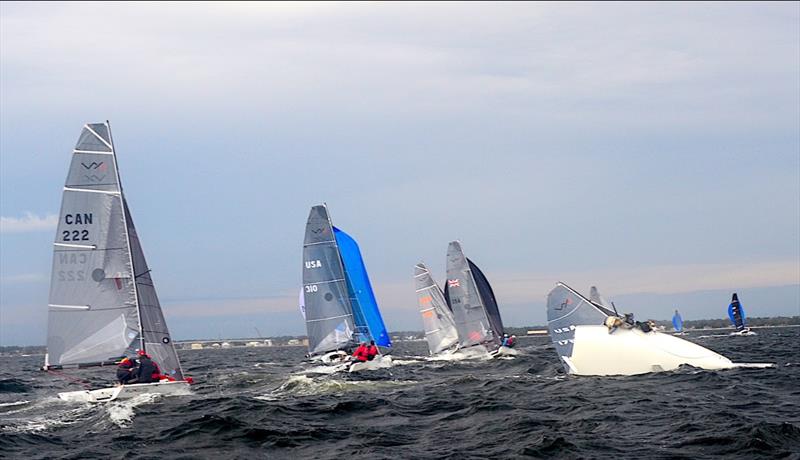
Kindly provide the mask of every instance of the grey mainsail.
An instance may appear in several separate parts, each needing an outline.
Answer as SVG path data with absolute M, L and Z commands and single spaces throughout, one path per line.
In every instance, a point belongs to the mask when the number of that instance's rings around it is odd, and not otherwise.
M 607 317 L 617 315 L 609 309 L 586 298 L 568 286 L 559 282 L 548 295 L 547 301 L 548 330 L 551 339 L 559 355 L 563 357 L 571 357 L 574 344 L 575 331 L 577 326 L 588 325 L 604 325 Z
M 307 331 L 309 342 L 309 354 L 315 355 L 347 347 L 353 343 L 355 330 L 353 314 L 342 264 L 326 205 L 318 205 L 311 208 L 306 227 L 303 251 L 303 289 Z
M 610 307 L 610 306 L 599 292 L 598 288 L 595 286 L 590 286 L 590 293 L 589 300 L 594 303 L 606 307 Z
M 55 242 L 49 304 L 47 350 L 45 368 L 110 364 L 122 356 L 133 354 L 136 349 L 147 350 L 162 367 L 162 371 L 181 380 L 180 366 L 167 329 L 122 191 L 110 130 L 107 124 L 85 124 L 75 148 L 65 186 Z
M 446 303 L 442 291 L 432 278 L 429 271 L 424 264 L 420 262 L 415 267 L 415 283 L 420 311 L 429 348 L 431 354 L 436 354 L 453 346 L 458 343 L 458 334 L 453 316 Z
M 177 354 L 170 336 L 144 254 L 126 201 L 123 196 L 123 204 L 125 211 L 133 265 L 138 301 L 142 335 L 144 343 L 143 347 L 147 352 L 160 367 L 162 374 L 169 375 L 178 380 L 183 380 L 183 374 Z
M 459 337 L 459 346 L 465 347 L 493 341 L 497 339 L 492 331 L 492 327 L 487 314 L 486 309 L 478 292 L 477 287 L 467 260 L 458 241 L 449 242 L 447 254 L 447 278 L 446 285 L 448 301 L 453 312 Z

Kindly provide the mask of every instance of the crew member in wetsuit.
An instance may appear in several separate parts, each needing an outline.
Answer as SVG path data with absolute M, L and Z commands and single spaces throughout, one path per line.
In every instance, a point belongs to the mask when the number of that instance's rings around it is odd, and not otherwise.
M 143 351 L 139 351 L 139 367 L 138 369 L 136 383 L 149 383 L 158 382 L 161 374 L 158 365 Z
M 364 362 L 368 360 L 368 351 L 367 347 L 366 342 L 362 342 L 352 355 L 356 360 L 360 362 Z
M 507 347 L 508 345 L 509 338 L 508 334 L 504 334 L 501 343 L 501 347 Z
M 124 357 L 118 365 L 116 374 L 119 384 L 125 384 L 136 378 L 137 372 L 136 364 L 135 360 L 127 357 Z
M 516 342 L 516 337 L 517 336 L 513 335 L 508 338 L 508 339 L 505 346 L 509 348 L 513 348 Z
M 374 340 L 371 340 L 366 352 L 367 360 L 371 361 L 377 356 L 379 352 L 377 347 L 375 344 Z

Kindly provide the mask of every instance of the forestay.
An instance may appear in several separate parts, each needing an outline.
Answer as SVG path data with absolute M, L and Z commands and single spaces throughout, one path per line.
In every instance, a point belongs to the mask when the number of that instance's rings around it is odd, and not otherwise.
M 447 278 L 445 290 L 445 297 L 453 313 L 461 347 L 466 347 L 497 340 L 492 331 L 492 327 L 468 263 L 463 253 L 460 242 L 454 241 L 449 244 L 447 254 Z
M 422 316 L 425 333 L 431 355 L 436 354 L 454 346 L 458 343 L 458 334 L 453 316 L 447 305 L 442 291 L 432 278 L 426 266 L 420 262 L 415 267 L 415 284 L 420 312 Z
M 374 340 L 377 346 L 391 347 L 390 337 L 383 321 L 357 242 L 345 232 L 334 226 L 334 234 L 343 266 L 351 305 L 357 329 L 360 335 L 359 340 L 367 341 Z
M 182 373 L 161 310 L 121 187 L 115 154 L 108 124 L 97 123 L 84 126 L 74 151 L 64 190 L 55 242 L 49 301 L 47 348 L 45 368 L 110 364 L 125 355 L 131 355 L 138 349 L 147 350 L 162 367 L 162 371 L 181 379 Z
M 559 282 L 553 290 L 548 294 L 547 303 L 548 328 L 550 337 L 560 356 L 570 357 L 572 353 L 576 327 L 584 325 L 603 325 L 608 316 L 616 316 L 614 312 L 587 299 L 566 285 Z
M 320 354 L 339 349 L 352 345 L 354 338 L 355 325 L 342 263 L 326 206 L 318 205 L 311 208 L 306 227 L 303 254 L 303 289 L 307 331 L 309 342 L 309 351 L 311 355 Z

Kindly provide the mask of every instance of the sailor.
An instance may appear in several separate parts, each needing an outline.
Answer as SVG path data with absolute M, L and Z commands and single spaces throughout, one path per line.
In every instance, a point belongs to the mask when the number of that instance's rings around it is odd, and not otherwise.
M 116 375 L 119 383 L 124 384 L 128 383 L 136 377 L 137 373 L 136 363 L 135 359 L 125 357 L 119 362 Z
M 379 352 L 377 347 L 375 344 L 374 340 L 371 340 L 366 352 L 367 360 L 371 361 L 377 356 Z
M 149 383 L 158 382 L 161 374 L 159 367 L 144 350 L 139 350 L 138 354 L 139 356 L 139 367 L 138 369 L 136 383 Z
M 508 334 L 504 334 L 501 343 L 501 347 L 506 346 L 507 348 L 509 338 Z
M 513 348 L 516 342 L 516 337 L 515 335 L 511 335 L 508 339 L 505 346 L 509 348 Z
M 355 351 L 352 356 L 359 362 L 363 362 L 367 361 L 368 357 L 368 352 L 366 342 L 362 342 L 359 346 Z

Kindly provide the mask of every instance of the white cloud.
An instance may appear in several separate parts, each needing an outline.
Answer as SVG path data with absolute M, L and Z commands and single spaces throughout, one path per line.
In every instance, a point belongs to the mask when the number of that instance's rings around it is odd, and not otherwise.
M 0 233 L 25 233 L 43 231 L 52 231 L 57 227 L 58 221 L 58 216 L 54 214 L 49 214 L 43 217 L 40 217 L 30 212 L 26 212 L 24 216 L 20 218 L 12 217 L 0 217 Z

